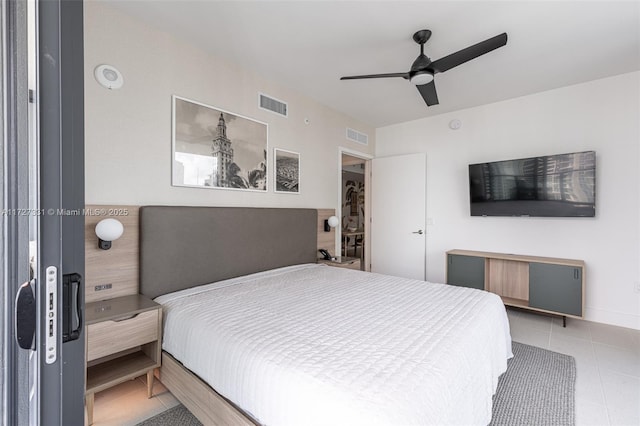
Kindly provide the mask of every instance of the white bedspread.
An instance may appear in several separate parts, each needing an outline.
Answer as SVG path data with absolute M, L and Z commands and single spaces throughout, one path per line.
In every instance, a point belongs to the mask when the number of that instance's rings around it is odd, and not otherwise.
M 509 327 L 505 309 L 499 297 L 487 292 L 313 264 L 283 268 L 198 287 L 159 297 L 155 300 L 163 305 L 165 318 L 163 348 L 218 391 L 265 425 L 339 425 L 488 424 L 491 418 L 492 396 L 512 354 Z

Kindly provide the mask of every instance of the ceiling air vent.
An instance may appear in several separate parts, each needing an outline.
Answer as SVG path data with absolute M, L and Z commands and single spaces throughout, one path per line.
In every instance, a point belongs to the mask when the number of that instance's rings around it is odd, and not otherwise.
M 346 137 L 347 139 L 364 145 L 368 145 L 368 135 L 366 134 L 350 128 L 346 128 Z
M 260 93 L 259 96 L 259 108 L 275 113 L 282 116 L 287 117 L 288 115 L 288 107 L 287 103 L 281 101 Z

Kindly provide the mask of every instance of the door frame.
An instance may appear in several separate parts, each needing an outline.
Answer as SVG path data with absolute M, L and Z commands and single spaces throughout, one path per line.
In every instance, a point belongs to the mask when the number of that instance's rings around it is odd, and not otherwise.
M 38 108 L 38 128 L 40 156 L 39 207 L 45 214 L 39 216 L 38 247 L 38 337 L 46 333 L 48 321 L 47 312 L 48 289 L 44 282 L 48 267 L 56 267 L 57 315 L 54 337 L 57 348 L 57 357 L 50 361 L 46 355 L 48 349 L 44 338 L 37 340 L 38 380 L 38 421 L 49 424 L 80 425 L 84 423 L 85 364 L 84 297 L 83 284 L 78 289 L 77 300 L 67 301 L 70 306 L 76 305 L 80 326 L 76 338 L 63 341 L 63 277 L 74 273 L 84 278 L 84 216 L 73 212 L 84 212 L 84 17 L 82 0 L 37 0 L 37 60 L 38 80 L 35 97 Z
M 2 118 L 2 131 L 0 138 L 2 148 L 0 167 L 2 171 L 0 202 L 3 212 L 0 230 L 2 241 L 0 248 L 2 263 L 0 270 L 4 284 L 0 290 L 2 301 L 2 313 L 0 317 L 2 361 L 2 378 L 0 382 L 0 424 L 24 424 L 29 421 L 29 353 L 18 348 L 14 326 L 16 316 L 14 308 L 15 297 L 21 284 L 30 280 L 28 239 L 29 231 L 29 217 L 15 212 L 29 212 L 29 125 L 28 121 L 27 24 L 27 9 L 25 1 L 7 1 L 0 4 L 1 34 L 0 56 L 2 64 L 0 85 Z
M 1 199 L 2 208 L 0 253 L 2 260 L 1 272 L 4 285 L 0 293 L 2 304 L 0 327 L 2 331 L 2 378 L 0 382 L 0 424 L 21 424 L 80 425 L 84 423 L 83 403 L 85 374 L 84 335 L 81 328 L 77 340 L 63 338 L 63 277 L 69 270 L 84 275 L 84 217 L 78 214 L 66 215 L 62 210 L 81 212 L 84 207 L 84 111 L 83 4 L 81 0 L 14 0 L 0 4 L 2 24 L 0 36 L 2 103 Z M 33 346 L 20 349 L 15 337 L 16 295 L 19 287 L 30 280 L 35 292 L 35 334 Z M 57 268 L 57 277 L 52 273 L 46 278 L 52 295 L 49 299 L 44 281 L 46 265 Z M 83 300 L 79 297 L 77 307 L 78 318 L 82 317 Z M 30 270 L 32 253 L 38 264 Z M 38 240 L 31 253 L 31 238 Z M 22 313 L 27 317 L 31 312 L 26 308 Z
M 371 214 L 371 161 L 375 156 L 344 147 L 338 146 L 338 189 L 336 214 L 340 220 L 340 226 L 336 227 L 335 239 L 336 253 L 341 252 L 342 230 L 342 158 L 343 154 L 358 158 L 365 160 L 365 171 L 364 175 L 365 179 L 365 219 L 370 224 L 365 226 L 364 243 L 364 271 L 370 271 L 371 259 L 370 254 L 371 226 L 370 228 Z

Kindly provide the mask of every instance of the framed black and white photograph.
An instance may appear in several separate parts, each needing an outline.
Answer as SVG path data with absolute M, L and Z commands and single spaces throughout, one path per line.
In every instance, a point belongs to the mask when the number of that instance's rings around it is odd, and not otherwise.
M 293 193 L 298 194 L 300 190 L 299 186 L 300 180 L 300 154 L 295 152 L 279 149 L 274 149 L 275 188 L 275 192 L 280 193 Z
M 172 176 L 172 185 L 177 186 L 256 191 L 267 192 L 267 178 L 268 124 L 204 104 L 173 95 Z

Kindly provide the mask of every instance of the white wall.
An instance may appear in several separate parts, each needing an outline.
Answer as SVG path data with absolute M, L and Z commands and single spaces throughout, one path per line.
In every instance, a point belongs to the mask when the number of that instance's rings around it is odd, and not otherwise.
M 453 248 L 581 259 L 586 262 L 586 319 L 640 329 L 640 294 L 634 292 L 634 283 L 640 282 L 640 130 L 640 73 L 635 72 L 470 109 L 377 129 L 376 134 L 376 157 L 419 152 L 427 153 L 427 216 L 435 223 L 427 228 L 427 277 L 428 281 L 445 282 L 445 251 Z M 597 158 L 596 218 L 551 218 L 471 217 L 469 211 L 468 164 L 473 163 L 580 151 L 595 150 Z M 454 131 L 447 127 L 453 117 L 462 120 L 462 128 Z
M 293 91 L 265 80 L 258 75 L 217 58 L 162 31 L 151 27 L 102 2 L 85 2 L 85 94 L 86 204 L 144 204 L 333 208 L 338 205 L 338 147 L 343 146 L 356 151 L 372 154 L 375 142 L 374 129 L 300 95 Z M 267 193 L 176 187 L 171 187 L 171 98 L 173 94 L 181 96 L 269 124 L 269 180 Z M 301 153 L 301 195 L 273 194 L 273 151 L 276 147 Z M 112 64 L 124 74 L 125 84 L 120 90 L 110 91 L 98 85 L 93 76 L 94 67 L 102 63 Z M 290 117 L 284 118 L 258 108 L 258 91 L 288 102 Z M 369 134 L 369 147 L 350 142 L 344 137 L 347 126 Z M 304 125 L 304 118 L 311 120 L 309 125 Z

